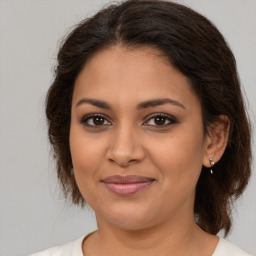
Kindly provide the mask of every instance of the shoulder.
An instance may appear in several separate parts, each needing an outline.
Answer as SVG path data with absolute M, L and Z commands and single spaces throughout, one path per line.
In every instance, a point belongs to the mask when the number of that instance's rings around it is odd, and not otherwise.
M 72 255 L 79 256 L 83 256 L 82 249 L 82 243 L 85 237 L 82 237 L 77 240 L 70 242 L 60 246 L 53 247 L 49 249 L 43 251 L 30 255 L 31 256 L 74 256 Z
M 231 243 L 224 239 L 220 238 L 219 241 L 219 242 L 215 250 L 215 251 L 212 256 L 253 256 L 245 252 L 235 245 Z

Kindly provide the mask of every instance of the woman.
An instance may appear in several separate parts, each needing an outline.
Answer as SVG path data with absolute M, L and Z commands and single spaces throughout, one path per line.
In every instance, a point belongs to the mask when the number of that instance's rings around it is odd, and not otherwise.
M 244 191 L 251 173 L 250 125 L 245 110 L 233 54 L 219 31 L 204 17 L 190 9 L 178 4 L 162 1 L 148 0 L 136 0 L 109 6 L 78 25 L 65 40 L 59 52 L 55 79 L 48 93 L 46 111 L 49 127 L 49 138 L 54 150 L 57 164 L 58 177 L 67 198 L 71 198 L 73 203 L 83 206 L 87 202 L 95 212 L 98 230 L 74 242 L 47 250 L 35 255 L 163 255 L 209 255 L 220 256 L 249 254 L 215 235 L 222 229 L 227 235 L 231 227 L 231 203 Z

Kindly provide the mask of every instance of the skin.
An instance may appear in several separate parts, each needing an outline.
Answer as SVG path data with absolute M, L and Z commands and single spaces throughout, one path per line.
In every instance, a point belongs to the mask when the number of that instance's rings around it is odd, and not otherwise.
M 213 158 L 217 162 L 223 154 L 227 140 L 227 135 L 222 131 L 228 124 L 226 117 L 220 116 L 219 121 L 214 124 L 215 128 L 205 134 L 203 128 L 200 102 L 191 89 L 188 79 L 173 67 L 158 50 L 151 48 L 144 48 L 128 49 L 124 46 L 116 45 L 99 52 L 88 61 L 76 80 L 72 100 L 70 140 L 70 146 L 76 181 L 82 195 L 95 212 L 98 226 L 98 230 L 83 241 L 83 251 L 85 255 L 113 255 L 148 255 L 189 255 L 212 255 L 218 241 L 218 237 L 207 234 L 195 224 L 193 208 L 195 195 L 195 188 L 201 171 L 202 165 L 210 167 L 209 158 Z M 108 190 L 101 180 L 112 175 L 137 175 L 155 178 L 154 182 L 144 189 L 132 195 L 126 196 L 120 196 Z M 163 98 L 173 99 L 175 103 L 167 103 L 138 109 L 138 105 L 146 101 Z M 111 109 L 107 109 L 94 105 L 84 99 L 92 99 L 105 102 Z M 160 113 L 166 115 L 159 124 L 155 115 Z M 89 115 L 101 114 L 102 118 L 98 121 Z

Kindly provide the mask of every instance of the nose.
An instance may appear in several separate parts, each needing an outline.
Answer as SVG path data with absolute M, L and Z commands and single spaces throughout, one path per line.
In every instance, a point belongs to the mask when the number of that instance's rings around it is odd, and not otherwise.
M 137 130 L 127 125 L 123 125 L 122 127 L 116 128 L 113 132 L 111 137 L 111 141 L 109 147 L 107 151 L 106 156 L 109 161 L 118 165 L 121 167 L 126 167 L 134 163 L 136 163 L 140 162 L 144 159 L 145 155 L 145 154 L 140 136 L 136 131 Z

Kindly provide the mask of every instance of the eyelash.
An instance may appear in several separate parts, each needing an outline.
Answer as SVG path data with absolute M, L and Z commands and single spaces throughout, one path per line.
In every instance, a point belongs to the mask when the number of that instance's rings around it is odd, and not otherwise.
M 161 113 L 157 113 L 153 114 L 147 117 L 147 121 L 142 124 L 146 124 L 144 123 L 148 122 L 152 119 L 159 117 L 163 118 L 169 122 L 168 124 L 160 125 L 145 125 L 148 126 L 155 126 L 155 128 L 162 128 L 167 127 L 171 125 L 176 123 L 177 122 L 175 118 L 169 115 Z
M 164 128 L 176 123 L 177 122 L 175 118 L 169 115 L 161 113 L 156 113 L 147 117 L 147 121 L 142 124 L 144 125 L 153 127 L 157 129 L 162 128 Z M 98 129 L 103 127 L 101 126 L 110 126 L 111 124 L 111 123 L 105 115 L 99 114 L 91 114 L 83 117 L 80 121 L 80 123 L 88 127 Z M 146 123 L 155 118 L 156 118 L 159 117 L 164 118 L 165 123 L 166 121 L 166 119 L 169 123 L 161 125 L 152 125 L 146 124 Z M 98 118 L 96 117 L 101 118 L 104 120 L 104 123 L 99 125 L 94 125 L 88 124 L 88 120 L 93 120 L 93 118 Z M 104 124 L 107 120 L 108 124 Z
M 100 128 L 105 124 L 101 125 L 91 125 L 87 123 L 88 121 L 88 120 L 92 119 L 93 121 L 93 118 L 103 118 L 105 123 L 106 120 L 109 123 L 110 123 L 106 117 L 104 115 L 100 114 L 89 114 L 91 115 L 87 115 L 83 117 L 80 121 L 80 123 L 88 127 L 94 128 L 98 129 L 96 128 Z M 110 125 L 110 124 L 107 124 L 107 126 Z M 106 124 L 105 125 L 106 127 Z

